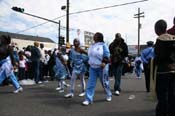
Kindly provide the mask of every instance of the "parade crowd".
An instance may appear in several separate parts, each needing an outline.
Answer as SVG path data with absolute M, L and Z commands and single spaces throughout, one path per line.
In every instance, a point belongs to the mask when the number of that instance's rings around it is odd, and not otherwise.
M 25 79 L 29 79 L 33 80 L 37 84 L 44 83 L 48 81 L 56 80 L 59 84 L 55 87 L 60 93 L 64 92 L 64 88 L 65 86 L 70 88 L 68 93 L 63 96 L 66 98 L 73 98 L 75 93 L 75 89 L 76 79 L 79 78 L 81 83 L 81 91 L 79 95 L 80 97 L 84 97 L 84 101 L 81 103 L 86 106 L 94 103 L 95 88 L 98 78 L 106 94 L 106 101 L 112 101 L 112 95 L 118 96 L 122 93 L 121 82 L 121 77 L 127 69 L 126 67 L 130 67 L 129 72 L 134 72 L 137 79 L 140 79 L 142 72 L 144 72 L 146 93 L 151 91 L 150 82 L 152 80 L 156 83 L 155 86 L 156 98 L 157 96 L 156 116 L 175 116 L 175 17 L 174 19 L 174 25 L 171 29 L 167 29 L 167 24 L 165 20 L 158 20 L 155 24 L 154 30 L 158 37 L 155 43 L 151 40 L 147 42 L 147 47 L 141 51 L 142 52 L 133 58 L 128 57 L 128 47 L 120 33 L 116 33 L 114 39 L 109 46 L 104 42 L 104 38 L 102 32 L 96 32 L 93 38 L 94 42 L 87 50 L 82 49 L 80 45 L 80 40 L 76 38 L 73 41 L 73 47 L 68 49 L 64 46 L 60 46 L 52 50 L 44 50 L 44 44 L 36 41 L 33 46 L 27 46 L 20 50 L 17 47 L 15 43 L 11 42 L 11 37 L 8 35 L 0 35 L 0 84 L 4 84 L 10 81 L 13 85 L 15 89 L 13 92 L 18 93 L 23 91 L 23 87 L 21 86 L 19 82 Z M 109 77 L 113 76 L 115 81 L 114 84 L 113 89 L 110 88 L 110 84 Z M 70 84 L 66 83 L 65 79 L 70 79 Z M 85 76 L 89 76 L 87 82 L 85 80 Z

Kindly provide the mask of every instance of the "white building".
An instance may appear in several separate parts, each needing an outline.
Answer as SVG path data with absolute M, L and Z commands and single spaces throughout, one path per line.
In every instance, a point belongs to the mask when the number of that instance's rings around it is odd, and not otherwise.
M 44 48 L 47 49 L 53 49 L 57 47 L 57 43 L 56 43 L 52 40 L 49 38 L 42 37 L 36 36 L 26 35 L 13 33 L 5 32 L 0 31 L 0 35 L 10 35 L 11 39 L 12 37 L 12 42 L 16 44 L 18 45 L 16 46 L 20 49 L 24 49 L 23 48 L 28 46 L 29 45 L 34 45 L 34 42 L 37 41 L 40 43 L 43 43 L 44 44 Z

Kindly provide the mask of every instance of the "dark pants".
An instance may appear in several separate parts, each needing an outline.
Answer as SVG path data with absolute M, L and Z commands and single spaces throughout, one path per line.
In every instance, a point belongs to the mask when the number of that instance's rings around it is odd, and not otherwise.
M 146 64 L 145 63 L 143 64 L 145 77 L 146 91 L 149 92 L 150 92 L 150 63 Z
M 168 74 L 157 74 L 157 78 L 156 89 L 158 102 L 156 108 L 156 116 L 175 116 L 175 73 L 173 74 L 174 73 L 170 73 Z
M 40 69 L 39 77 L 39 81 L 44 81 L 44 64 L 41 60 L 40 62 L 39 71 Z
M 38 60 L 34 61 L 32 61 L 32 68 L 33 76 L 35 80 L 36 84 L 37 82 L 38 84 L 39 80 L 40 68 L 39 70 L 40 66 L 40 61 Z
M 20 66 L 19 71 L 18 75 L 19 74 L 18 76 L 20 81 L 21 80 L 26 79 L 25 75 L 26 77 L 25 72 L 25 68 L 21 68 Z

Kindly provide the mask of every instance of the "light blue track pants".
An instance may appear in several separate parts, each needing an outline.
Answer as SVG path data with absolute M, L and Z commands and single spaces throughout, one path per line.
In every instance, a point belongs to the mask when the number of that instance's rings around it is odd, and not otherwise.
M 107 97 L 111 97 L 112 95 L 110 88 L 109 82 L 108 71 L 108 64 L 104 69 L 100 68 L 91 68 L 90 66 L 89 73 L 89 79 L 87 84 L 86 95 L 86 100 L 90 101 L 88 102 L 93 102 L 93 98 L 95 90 L 95 87 L 97 82 L 97 78 L 99 78 L 103 88 L 104 88 L 105 91 L 107 95 Z

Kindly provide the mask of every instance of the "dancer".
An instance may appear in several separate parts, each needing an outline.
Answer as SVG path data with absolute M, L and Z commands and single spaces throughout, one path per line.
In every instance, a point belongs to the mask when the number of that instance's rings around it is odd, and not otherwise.
M 94 35 L 94 41 L 95 43 L 89 48 L 88 53 L 89 60 L 88 62 L 90 66 L 89 71 L 89 78 L 87 86 L 86 93 L 85 101 L 82 102 L 83 105 L 88 105 L 93 103 L 93 100 L 97 78 L 99 78 L 102 85 L 107 95 L 106 97 L 106 101 L 111 101 L 112 99 L 112 95 L 109 84 L 108 69 L 109 71 L 109 57 L 110 55 L 109 50 L 105 43 L 104 42 L 103 38 L 103 34 L 98 32 Z
M 13 71 L 13 65 L 15 65 L 13 56 L 12 51 L 12 49 L 10 45 L 11 41 L 11 37 L 6 35 L 1 35 L 0 38 L 0 84 L 2 83 L 5 78 L 9 77 L 11 79 L 12 83 L 16 90 L 12 92 L 16 93 L 24 91 L 23 90 L 23 88 L 22 88 L 17 80 L 15 75 Z
M 74 39 L 74 43 L 73 41 L 75 48 L 71 49 L 70 54 L 70 60 L 72 64 L 73 71 L 72 72 L 71 82 L 70 93 L 69 93 L 65 95 L 66 98 L 70 98 L 74 96 L 75 82 L 77 77 L 79 76 L 79 77 L 81 81 L 82 91 L 83 92 L 79 94 L 80 97 L 85 95 L 85 81 L 84 76 L 86 71 L 85 62 L 86 62 L 88 58 L 85 54 L 86 54 L 88 53 L 84 50 L 80 48 L 80 41 L 78 39 Z

